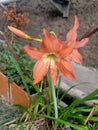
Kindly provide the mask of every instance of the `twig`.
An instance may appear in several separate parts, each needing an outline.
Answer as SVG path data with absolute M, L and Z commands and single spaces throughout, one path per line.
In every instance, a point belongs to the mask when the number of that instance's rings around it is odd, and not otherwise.
M 93 27 L 87 31 L 79 40 L 80 41 L 85 38 L 89 37 L 98 31 L 98 27 Z
M 7 38 L 3 32 L 1 30 L 0 33 L 2 35 L 6 45 L 7 45 L 9 49 L 12 53 L 15 59 L 18 61 L 18 57 L 15 52 L 13 48 L 11 43 L 7 40 Z
M 88 119 L 86 119 L 84 124 L 86 125 L 88 122 L 90 118 L 94 113 L 96 110 L 97 106 L 97 102 L 95 102 L 94 104 L 93 102 L 93 107 L 87 118 Z

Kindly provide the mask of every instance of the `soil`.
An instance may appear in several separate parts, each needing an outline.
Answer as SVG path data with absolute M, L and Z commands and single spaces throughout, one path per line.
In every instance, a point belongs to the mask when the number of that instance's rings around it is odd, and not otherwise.
M 25 31 L 28 34 L 35 37 L 40 37 L 38 36 L 42 35 L 42 29 L 45 28 L 49 31 L 54 31 L 59 38 L 63 40 L 65 40 L 65 36 L 69 29 L 73 26 L 74 20 L 74 16 L 77 15 L 79 19 L 80 25 L 80 27 L 78 31 L 78 39 L 80 39 L 87 31 L 93 27 L 98 27 L 98 0 L 71 0 L 71 5 L 70 9 L 69 16 L 68 18 L 63 18 L 61 13 L 53 6 L 49 0 L 27 0 L 29 1 L 19 5 L 18 6 L 18 10 L 28 12 L 29 14 L 30 23 L 25 25 L 21 27 L 21 30 Z M 89 43 L 83 48 L 80 49 L 80 51 L 83 56 L 83 65 L 88 66 L 90 66 L 98 68 L 98 31 L 91 36 L 90 37 Z M 10 23 L 8 23 L 4 17 L 2 18 L 1 16 L 0 21 L 0 28 L 2 31 L 6 31 L 5 30 Z M 24 44 L 31 43 L 25 40 L 24 42 L 22 39 L 20 39 L 17 41 Z M 37 43 L 35 44 L 34 42 L 33 46 L 39 46 L 39 44 Z
M 21 114 L 20 110 L 15 107 L 13 107 L 9 105 L 8 104 L 7 102 L 0 97 L 0 130 L 9 130 L 9 125 L 10 127 L 12 123 L 13 124 L 18 120 L 22 113 Z

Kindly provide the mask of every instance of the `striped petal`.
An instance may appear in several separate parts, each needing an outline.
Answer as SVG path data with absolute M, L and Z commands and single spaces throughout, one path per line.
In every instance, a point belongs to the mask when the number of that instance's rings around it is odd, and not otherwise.
M 74 42 L 70 42 L 72 43 L 68 42 L 70 43 L 63 45 L 63 47 L 60 51 L 59 54 L 60 54 L 62 58 L 69 56 L 73 51 L 76 43 Z M 69 45 L 68 46 L 68 44 L 69 44 Z
M 55 35 L 50 35 L 47 30 L 44 29 L 43 31 L 44 35 L 44 37 L 41 47 L 41 49 L 46 50 L 48 52 L 55 52 L 59 51 L 62 46 L 61 41 L 54 36 Z
M 77 49 L 74 49 L 72 53 L 69 57 L 71 58 L 71 60 L 79 64 L 82 64 L 82 57 L 80 53 L 79 53 Z
M 49 62 L 45 62 L 45 61 L 41 59 L 42 60 L 38 60 L 33 69 L 33 72 L 34 84 L 39 83 L 47 73 L 48 71 L 49 66 Z
M 89 38 L 85 38 L 81 40 L 82 41 L 77 42 L 75 48 L 77 48 L 84 47 L 87 43 L 89 40 Z
M 39 50 L 35 48 L 30 47 L 29 45 L 25 45 L 24 48 L 25 52 L 32 58 L 36 59 L 37 60 L 41 59 L 41 58 L 43 55 L 43 53 Z
M 67 33 L 66 37 L 66 41 L 75 41 L 77 37 L 77 30 L 79 26 L 79 23 L 78 18 L 79 17 L 75 16 L 75 20 L 73 28 Z
M 68 61 L 66 61 L 62 59 L 63 60 L 59 60 L 61 61 L 56 63 L 56 64 L 61 73 L 67 78 L 72 79 L 70 80 L 75 80 L 76 79 L 74 75 L 73 68 L 70 62 Z

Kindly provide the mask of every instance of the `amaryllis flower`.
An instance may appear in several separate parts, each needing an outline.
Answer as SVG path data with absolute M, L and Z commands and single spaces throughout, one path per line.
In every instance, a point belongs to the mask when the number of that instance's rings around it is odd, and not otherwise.
M 74 80 L 75 80 L 75 78 L 72 65 L 71 66 L 71 61 L 77 62 L 77 63 L 81 64 L 82 62 L 82 57 L 80 53 L 78 52 L 78 48 L 82 47 L 86 45 L 88 41 L 88 38 L 85 38 L 80 41 L 77 41 L 77 30 L 79 27 L 79 22 L 77 16 L 75 16 L 75 20 L 73 28 L 68 32 L 66 36 L 66 40 L 64 41 L 62 41 L 55 36 L 56 35 L 50 35 L 44 28 L 43 32 L 44 34 L 44 38 L 43 40 L 41 39 L 34 38 L 26 34 L 20 30 L 10 26 L 8 27 L 9 29 L 10 30 L 18 36 L 22 38 L 24 38 L 30 40 L 35 40 L 39 42 L 41 42 L 41 49 L 33 48 L 27 45 L 24 47 L 26 52 L 30 56 L 34 59 L 38 60 L 33 69 L 34 81 L 34 83 L 36 83 L 40 82 L 47 73 L 49 70 L 50 74 L 50 75 L 53 81 L 53 82 L 55 86 L 57 81 L 58 71 L 59 71 L 67 78 Z
M 79 17 L 75 16 L 75 20 L 73 28 L 67 33 L 66 37 L 66 41 L 62 43 L 66 44 L 70 42 L 75 42 L 75 48 L 74 48 L 72 53 L 70 54 L 69 58 L 75 62 L 79 63 L 80 65 L 82 62 L 82 57 L 80 53 L 79 53 L 77 49 L 86 45 L 89 39 L 87 38 L 82 39 L 81 41 L 77 41 L 77 30 L 79 27 L 79 23 L 78 18 Z
M 43 41 L 42 41 L 40 49 L 30 47 L 29 45 L 26 45 L 24 48 L 27 54 L 34 59 L 38 60 L 35 65 L 33 69 L 33 72 L 34 84 L 39 83 L 48 72 L 49 70 L 51 78 L 55 86 L 57 82 L 58 71 L 59 71 L 67 78 L 72 79 L 70 80 L 75 80 L 76 78 L 75 79 L 73 68 L 68 58 L 67 60 L 67 57 L 72 53 L 74 48 L 75 48 L 75 42 L 68 42 L 68 43 L 64 45 L 63 46 L 62 41 L 61 41 L 54 36 L 49 34 L 47 30 L 44 29 L 43 31 L 44 37 Z

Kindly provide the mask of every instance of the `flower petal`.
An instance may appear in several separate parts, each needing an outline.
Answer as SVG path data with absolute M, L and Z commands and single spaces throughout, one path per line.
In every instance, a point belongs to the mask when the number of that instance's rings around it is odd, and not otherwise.
M 50 35 L 47 30 L 44 29 L 43 31 L 44 35 L 44 37 L 41 47 L 41 49 L 46 50 L 48 51 L 46 52 L 57 52 L 59 50 L 61 50 L 59 49 L 63 46 L 62 45 L 60 42 L 62 42 L 53 35 Z
M 32 58 L 36 59 L 37 60 L 41 59 L 41 58 L 43 54 L 41 51 L 35 48 L 30 47 L 29 45 L 25 45 L 24 48 L 24 49 L 28 55 Z
M 47 73 L 48 71 L 49 66 L 49 62 L 45 62 L 42 58 L 41 60 L 38 60 L 33 69 L 33 70 L 34 84 L 39 83 Z
M 57 83 L 57 76 L 58 76 L 56 64 L 54 62 L 54 65 L 53 63 L 51 67 L 50 65 L 50 75 L 54 85 L 58 84 Z
M 71 79 L 71 80 L 75 80 L 76 79 L 74 75 L 73 68 L 70 62 L 66 61 L 62 59 L 62 60 L 59 61 L 61 62 L 56 62 L 56 64 L 58 68 L 65 77 Z
M 75 48 L 79 48 L 85 46 L 89 40 L 89 38 L 85 38 L 81 40 L 82 41 L 77 42 Z
M 75 47 L 76 42 L 75 44 L 75 42 L 70 42 L 67 44 L 63 45 L 63 46 L 59 53 L 61 56 L 63 58 L 71 54 L 73 51 Z M 68 44 L 69 44 L 69 45 L 68 46 Z
M 77 30 L 79 26 L 79 23 L 78 18 L 79 17 L 75 16 L 75 20 L 73 28 L 67 33 L 66 38 L 67 41 L 75 41 L 77 37 Z
M 82 57 L 80 53 L 79 53 L 77 49 L 74 49 L 72 53 L 69 57 L 71 58 L 71 60 L 77 63 L 82 64 Z

